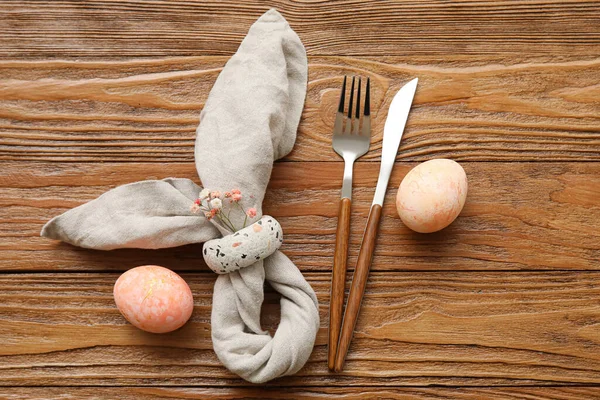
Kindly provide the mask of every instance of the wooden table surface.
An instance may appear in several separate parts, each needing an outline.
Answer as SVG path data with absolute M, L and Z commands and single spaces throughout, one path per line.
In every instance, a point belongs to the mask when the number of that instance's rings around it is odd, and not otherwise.
M 432 1 L 249 1 L 33 0 L 0 2 L 0 399 L 84 398 L 155 399 L 177 398 L 338 398 L 600 399 L 600 1 Z M 215 276 L 203 263 L 199 245 L 163 250 L 90 251 L 38 237 L 45 221 L 120 184 L 171 176 L 197 179 L 193 163 L 194 136 L 200 111 L 217 76 L 251 25 L 270 5 L 277 7 L 300 36 L 310 57 L 308 94 L 294 152 L 275 166 L 264 210 L 280 220 L 287 235 L 283 248 L 315 288 L 320 302 L 321 328 L 310 362 L 297 374 L 262 386 L 251 385 L 226 370 L 216 358 L 210 339 L 211 294 Z M 363 307 L 344 373 L 334 374 L 326 369 L 327 312 L 337 208 L 343 165 L 331 148 L 331 135 L 339 87 L 344 74 L 371 76 L 374 136 L 371 150 L 356 166 L 349 266 L 354 264 L 378 172 L 383 126 L 392 94 L 408 80 L 419 76 L 419 86 L 387 195 L 381 231 Z M 123 319 L 113 303 L 112 286 L 121 272 L 141 264 L 158 264 L 180 272 L 192 288 L 196 304 L 190 323 L 173 334 L 155 335 L 136 330 Z M 393 207 L 396 188 L 407 171 L 419 162 L 444 156 L 461 162 L 469 178 L 468 202 L 456 223 L 441 232 L 424 236 L 403 227 Z M 275 327 L 278 319 L 278 297 L 271 292 L 264 307 L 264 326 Z

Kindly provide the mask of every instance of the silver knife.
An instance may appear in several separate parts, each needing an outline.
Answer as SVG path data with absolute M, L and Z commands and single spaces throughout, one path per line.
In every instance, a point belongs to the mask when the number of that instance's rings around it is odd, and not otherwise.
M 379 176 L 373 201 L 365 229 L 345 311 L 335 361 L 334 369 L 337 373 L 342 370 L 359 313 L 375 246 L 379 222 L 381 217 L 383 203 L 389 180 L 417 86 L 418 77 L 403 86 L 394 97 L 390 105 L 384 129 L 381 164 Z

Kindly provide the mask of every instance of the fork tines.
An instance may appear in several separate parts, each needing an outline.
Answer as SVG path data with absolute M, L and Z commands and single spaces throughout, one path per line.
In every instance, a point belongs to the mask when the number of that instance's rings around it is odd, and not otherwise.
M 362 114 L 363 118 L 362 129 L 359 129 L 361 114 L 361 98 L 362 78 L 358 76 L 358 82 L 356 82 L 356 76 L 352 76 L 348 106 L 347 111 L 347 116 L 345 116 L 345 106 L 346 92 L 347 76 L 344 76 L 344 79 L 341 92 L 338 109 L 338 114 L 336 120 L 335 134 L 357 134 L 370 135 L 370 79 L 368 77 L 365 90 L 364 107 Z M 345 121 L 345 127 L 342 129 L 342 121 Z M 356 102 L 354 99 L 356 93 Z

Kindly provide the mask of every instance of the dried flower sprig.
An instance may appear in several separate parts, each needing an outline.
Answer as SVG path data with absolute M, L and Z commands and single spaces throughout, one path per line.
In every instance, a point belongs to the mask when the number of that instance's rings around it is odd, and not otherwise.
M 200 193 L 198 199 L 196 199 L 190 208 L 191 212 L 196 214 L 203 212 L 208 221 L 216 217 L 222 225 L 234 232 L 238 230 L 230 219 L 230 215 L 234 205 L 238 207 L 245 216 L 243 225 L 240 229 L 246 228 L 248 218 L 254 218 L 257 214 L 256 208 L 249 208 L 245 211 L 240 203 L 243 198 L 242 192 L 238 189 L 233 189 L 222 194 L 218 191 L 211 191 L 205 188 Z M 225 212 L 225 206 L 229 206 L 227 212 Z

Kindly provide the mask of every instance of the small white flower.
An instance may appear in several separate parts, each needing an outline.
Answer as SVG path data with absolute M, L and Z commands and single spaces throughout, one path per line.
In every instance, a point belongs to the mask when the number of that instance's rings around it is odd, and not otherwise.
M 210 193 L 211 192 L 207 189 L 205 188 L 200 192 L 199 197 L 202 200 L 209 197 Z
M 210 201 L 210 204 L 213 209 L 221 209 L 222 207 L 222 203 L 221 199 L 217 198 L 215 198 Z

